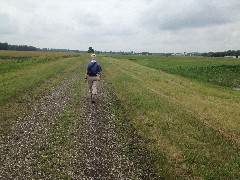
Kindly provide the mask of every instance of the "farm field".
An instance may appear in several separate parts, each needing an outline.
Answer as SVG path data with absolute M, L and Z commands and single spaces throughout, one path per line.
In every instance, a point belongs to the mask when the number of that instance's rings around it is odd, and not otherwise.
M 174 74 L 180 75 L 186 77 L 199 80 L 203 82 L 210 82 L 210 83 L 226 87 L 235 88 L 240 88 L 240 60 L 231 58 L 220 58 L 198 57 L 190 57 L 174 56 L 170 57 L 162 56 L 143 56 L 133 55 L 126 57 L 123 55 L 113 55 L 112 57 L 123 59 L 127 59 L 137 63 L 141 65 L 155 69 L 160 70 Z
M 240 91 L 236 90 L 240 87 L 240 60 L 235 59 L 188 57 L 132 56 L 120 55 L 97 55 L 98 59 L 103 69 L 103 78 L 101 85 L 99 101 L 95 105 L 89 104 L 87 89 L 83 80 L 86 64 L 89 60 L 89 54 L 61 53 L 27 52 L 0 51 L 1 96 L 0 145 L 0 165 L 0 178 L 75 179 L 93 178 L 100 179 L 214 179 L 237 179 L 240 175 L 240 118 Z

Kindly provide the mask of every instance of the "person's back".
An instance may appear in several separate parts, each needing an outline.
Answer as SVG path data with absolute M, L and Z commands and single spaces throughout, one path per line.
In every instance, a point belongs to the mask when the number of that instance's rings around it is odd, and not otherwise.
M 92 62 L 88 63 L 87 70 L 87 75 L 92 76 L 97 76 L 101 71 L 101 66 L 95 61 L 90 61 Z
M 92 100 L 93 104 L 95 101 L 93 100 L 97 98 L 96 97 L 98 93 L 99 86 L 99 82 L 101 78 L 101 71 L 102 71 L 101 67 L 96 61 L 96 56 L 97 55 L 93 54 L 91 56 L 92 59 L 91 62 L 88 63 L 86 71 L 85 80 L 86 80 L 88 84 L 89 90 Z

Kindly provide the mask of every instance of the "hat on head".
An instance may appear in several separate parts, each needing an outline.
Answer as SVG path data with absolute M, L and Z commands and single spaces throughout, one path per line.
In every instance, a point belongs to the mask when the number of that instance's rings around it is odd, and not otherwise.
M 94 54 L 92 54 L 91 57 L 96 57 L 96 55 Z

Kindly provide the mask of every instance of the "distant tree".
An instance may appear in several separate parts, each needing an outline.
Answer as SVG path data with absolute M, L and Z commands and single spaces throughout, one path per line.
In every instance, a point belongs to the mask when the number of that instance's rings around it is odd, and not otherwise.
M 0 50 L 8 50 L 9 48 L 9 47 L 8 43 L 0 43 Z
M 240 55 L 240 50 L 237 50 L 236 53 L 236 54 L 237 59 Z
M 149 55 L 149 52 L 142 52 L 142 55 Z
M 94 49 L 91 47 L 89 47 L 88 52 L 89 53 L 94 53 Z

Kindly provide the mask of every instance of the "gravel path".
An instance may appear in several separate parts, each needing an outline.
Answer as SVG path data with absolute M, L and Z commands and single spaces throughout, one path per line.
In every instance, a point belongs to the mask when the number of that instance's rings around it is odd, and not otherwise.
M 70 129 L 69 137 L 75 144 L 68 148 L 64 155 L 71 158 L 67 159 L 68 166 L 57 172 L 67 175 L 58 177 L 66 177 L 69 179 L 159 179 L 153 173 L 150 165 L 146 160 L 145 154 L 139 154 L 131 157 L 127 155 L 126 150 L 129 145 L 128 138 L 124 138 L 118 134 L 115 116 L 112 112 L 113 104 L 109 98 L 110 95 L 103 80 L 100 84 L 101 89 L 96 103 L 92 104 L 87 94 L 82 99 L 81 108 L 77 110 L 81 113 L 76 120 L 81 123 L 81 131 L 74 126 Z M 0 137 L 0 179 L 41 179 L 53 179 L 52 176 L 43 172 L 35 172 L 37 168 L 31 166 L 36 165 L 42 166 L 36 155 L 37 151 L 44 146 L 52 146 L 46 141 L 50 134 L 50 130 L 59 119 L 65 107 L 69 106 L 70 100 L 73 94 L 75 85 L 79 80 L 80 74 L 73 74 L 60 85 L 52 89 L 51 93 L 45 96 L 26 114 L 21 117 L 14 123 L 8 136 Z M 62 154 L 56 150 L 55 154 Z
M 120 140 L 118 135 L 116 131 L 115 122 L 115 118 L 114 114 L 111 114 L 111 108 L 112 104 L 107 99 L 107 92 L 103 93 L 103 89 L 100 89 L 100 95 L 94 104 L 90 103 L 90 99 L 86 98 L 83 109 L 84 113 L 83 124 L 84 130 L 82 146 L 83 154 L 83 159 L 81 165 L 82 170 L 87 179 L 139 179 L 143 171 L 137 167 L 133 162 L 131 162 L 127 156 L 122 153 L 127 143 Z M 101 87 L 103 87 L 101 83 Z

